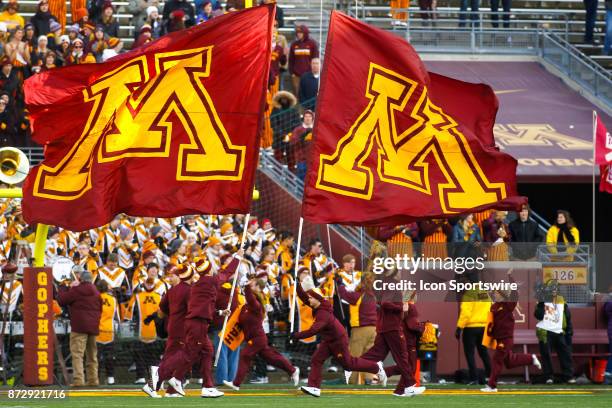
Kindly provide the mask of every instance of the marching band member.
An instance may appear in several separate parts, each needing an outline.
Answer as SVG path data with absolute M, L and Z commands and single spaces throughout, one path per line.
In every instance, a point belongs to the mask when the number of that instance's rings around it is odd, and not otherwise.
M 117 299 L 111 292 L 107 282 L 101 280 L 96 283 L 102 302 L 102 311 L 99 326 L 99 333 L 96 339 L 98 346 L 98 356 L 99 364 L 104 367 L 107 378 L 107 384 L 111 385 L 115 384 L 114 373 L 114 364 L 115 360 L 114 351 L 114 340 L 115 322 L 119 322 L 119 315 Z
M 97 276 L 97 270 L 99 266 L 98 261 L 99 257 L 86 241 L 82 241 L 77 244 L 76 251 L 72 257 L 74 264 L 81 266 L 85 270 L 89 271 L 95 276 Z
M 138 285 L 143 283 L 148 277 L 147 269 L 149 264 L 156 263 L 157 260 L 154 251 L 147 251 L 142 254 L 141 260 L 139 264 L 135 270 L 132 277 L 132 287 L 136 287 Z
M 276 251 L 275 257 L 277 262 L 281 267 L 282 271 L 286 273 L 291 271 L 293 268 L 294 258 L 293 253 L 294 235 L 290 232 L 284 231 L 279 234 L 280 236 L 280 243 Z
M 137 377 L 135 384 L 145 384 L 146 368 L 152 365 L 158 343 L 157 342 L 157 330 L 155 325 L 148 317 L 153 314 L 158 310 L 161 301 L 161 297 L 155 290 L 154 279 L 147 279 L 132 296 L 129 303 L 127 320 L 132 320 L 137 322 L 138 341 L 135 348 L 136 373 Z

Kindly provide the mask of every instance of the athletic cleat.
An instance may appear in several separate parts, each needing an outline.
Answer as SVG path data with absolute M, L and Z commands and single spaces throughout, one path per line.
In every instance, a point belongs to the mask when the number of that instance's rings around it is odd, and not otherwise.
M 177 393 L 166 393 L 164 396 L 164 398 L 183 398 L 183 396 Z
M 396 397 L 412 397 L 416 394 L 408 394 L 406 393 L 402 394 L 398 394 L 394 392 L 392 395 Z
M 301 386 L 300 389 L 303 393 L 310 395 L 314 397 L 320 397 L 320 395 L 321 393 L 319 388 L 312 387 L 306 386 Z
M 405 388 L 404 392 L 405 396 L 406 394 L 413 395 L 419 395 L 425 392 L 426 388 L 427 387 L 419 386 L 414 386 L 415 385 Z
M 352 374 L 352 371 L 348 371 L 346 370 L 344 371 L 345 383 L 348 384 L 349 384 L 350 378 Z
M 572 379 L 567 380 L 567 384 L 576 384 L 577 382 L 575 378 L 570 378 Z
M 332 365 L 333 366 L 328 367 L 328 370 L 326 370 L 330 373 L 336 373 L 338 372 L 338 368 L 337 367 Z
M 146 384 L 146 379 L 144 378 L 139 378 L 134 381 L 134 384 Z
M 536 367 L 541 370 L 542 368 L 541 362 L 539 360 L 535 354 L 533 354 L 532 357 L 532 364 Z
M 158 370 L 158 366 L 152 366 L 150 367 L 151 377 L 151 382 L 152 388 L 153 390 L 157 390 L 157 384 L 159 380 Z
M 553 384 L 554 383 L 553 379 L 549 378 L 550 379 L 547 379 L 545 383 L 549 385 Z
M 485 388 L 480 389 L 481 392 L 488 393 L 495 393 L 497 392 L 497 388 L 492 388 L 488 385 L 486 385 Z
M 143 388 L 142 389 L 143 392 L 152 398 L 161 398 L 161 396 L 154 390 L 156 389 L 151 388 L 149 384 L 145 384 Z
M 228 381 L 224 380 L 223 383 L 226 386 L 236 391 L 239 391 L 240 387 L 233 384 L 233 382 Z
M 381 361 L 377 362 L 379 369 L 377 376 L 378 375 L 379 380 L 383 387 L 386 387 L 388 378 L 385 372 L 383 362 Z
M 224 395 L 224 393 L 220 391 L 215 388 L 202 388 L 201 395 L 202 398 L 216 398 L 220 397 Z
M 265 384 L 269 383 L 269 381 L 268 377 L 257 377 L 249 382 L 252 384 Z
M 183 396 L 185 396 L 185 392 L 182 385 L 181 381 L 177 379 L 174 377 L 172 377 L 168 382 L 169 386 L 170 386 L 179 394 Z
M 291 374 L 290 380 L 293 381 L 294 386 L 296 387 L 299 385 L 300 375 L 300 371 L 299 367 L 295 367 L 295 371 Z

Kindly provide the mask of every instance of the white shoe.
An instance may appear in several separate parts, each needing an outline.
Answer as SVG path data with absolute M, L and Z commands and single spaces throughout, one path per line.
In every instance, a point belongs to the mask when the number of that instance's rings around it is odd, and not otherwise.
M 267 365 L 266 367 L 266 371 L 269 372 L 273 372 L 277 371 L 276 367 L 275 367 L 271 365 Z
M 155 390 L 148 385 L 150 384 L 145 384 L 142 390 L 144 393 L 153 398 L 162 398 Z
M 133 384 L 146 384 L 146 382 L 145 378 L 139 378 L 133 382 L 135 383 Z
M 269 378 L 267 377 L 258 377 L 248 382 L 252 383 L 250 384 L 265 384 L 269 383 Z
M 486 385 L 485 388 L 480 389 L 481 392 L 489 393 L 493 393 L 497 392 L 497 388 L 492 388 L 488 385 Z
M 320 397 L 320 389 L 318 388 L 306 386 L 301 386 L 300 389 L 302 392 L 310 395 L 316 397 Z
M 416 395 L 414 394 L 408 394 L 406 393 L 402 394 L 398 394 L 394 392 L 392 395 L 396 397 L 412 397 Z
M 164 398 L 183 398 L 183 396 L 177 393 L 166 393 L 164 396 Z
M 295 367 L 295 371 L 291 374 L 290 380 L 293 381 L 294 386 L 296 387 L 299 385 L 300 375 L 300 371 L 299 367 Z
M 550 378 L 546 380 L 546 384 L 547 384 L 549 385 L 554 383 L 553 379 Z
M 203 384 L 203 380 L 204 379 L 200 378 L 198 380 L 197 378 L 197 383 L 201 385 Z
M 108 377 L 107 380 L 107 385 L 113 385 L 115 384 L 115 380 L 114 377 Z
M 335 366 L 330 366 L 327 371 L 330 373 L 336 373 L 338 372 L 338 368 Z
M 352 374 L 352 371 L 348 371 L 346 370 L 344 371 L 345 383 L 348 384 L 349 384 L 350 378 Z
M 223 379 L 223 384 L 228 387 L 236 391 L 239 391 L 239 386 L 234 385 L 233 382 L 228 381 L 224 380 Z
M 414 386 L 414 385 L 406 388 L 405 387 L 404 394 L 406 394 L 419 395 L 426 391 L 426 387 L 420 386 Z
M 380 360 L 377 364 L 379 368 L 378 375 L 379 380 L 383 387 L 386 387 L 388 378 L 385 372 L 383 362 L 381 361 Z
M 535 354 L 533 354 L 532 357 L 532 364 L 536 367 L 541 370 L 542 368 L 541 363 Z
M 202 398 L 216 398 L 220 397 L 224 395 L 224 393 L 220 391 L 215 388 L 202 388 L 201 395 Z
M 150 367 L 151 377 L 152 389 L 155 390 L 157 390 L 157 384 L 159 380 L 158 370 L 158 366 L 152 366 Z
M 168 385 L 174 389 L 177 393 L 183 396 L 185 396 L 185 392 L 182 385 L 181 381 L 173 377 L 169 380 L 168 381 Z

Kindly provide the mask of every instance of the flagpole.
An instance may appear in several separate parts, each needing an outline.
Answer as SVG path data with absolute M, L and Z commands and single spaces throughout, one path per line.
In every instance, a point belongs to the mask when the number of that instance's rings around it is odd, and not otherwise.
M 597 112 L 593 109 L 593 130 L 592 134 L 593 142 L 593 155 L 592 178 L 592 244 L 593 248 L 592 265 L 593 268 L 592 273 L 592 288 L 595 289 L 596 285 L 596 240 L 596 182 L 595 178 L 596 156 L 596 140 L 597 118 Z
M 223 345 L 226 328 L 229 317 L 229 313 L 224 318 L 224 322 L 222 328 L 214 362 L 214 367 L 217 367 L 218 362 L 222 345 Z M 235 292 L 235 289 L 237 284 L 237 280 L 239 273 L 240 264 L 234 273 L 234 276 L 232 286 L 228 303 L 226 310 L 231 310 L 231 306 Z M 243 248 L 246 238 L 247 230 L 250 218 L 250 213 L 248 213 L 245 218 L 243 230 L 241 239 L 239 249 Z
M 290 308 L 290 333 L 293 333 L 295 316 L 296 299 L 297 285 L 299 284 L 298 279 L 298 270 L 299 256 L 301 244 L 302 231 L 303 227 L 303 217 L 300 217 L 299 224 L 297 245 L 294 266 L 294 282 L 292 298 L 290 300 L 291 303 Z

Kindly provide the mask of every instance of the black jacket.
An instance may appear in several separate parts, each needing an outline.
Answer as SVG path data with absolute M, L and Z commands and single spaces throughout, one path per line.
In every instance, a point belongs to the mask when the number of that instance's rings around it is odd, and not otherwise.
M 527 259 L 532 258 L 536 255 L 537 243 L 541 243 L 544 239 L 544 235 L 535 221 L 529 220 L 522 222 L 519 218 L 509 223 L 508 227 L 510 231 L 511 245 L 513 252 L 513 256 L 519 259 Z
M 165 3 L 163 10 L 163 19 L 167 25 L 170 18 L 170 14 L 174 11 L 179 10 L 179 9 L 184 11 L 186 19 L 185 22 L 185 27 L 187 28 L 195 25 L 195 12 L 192 4 L 186 1 L 174 0 L 170 0 Z
M 30 23 L 34 26 L 35 39 L 42 35 L 47 35 L 50 31 L 50 20 L 59 21 L 55 16 L 48 12 L 45 13 L 38 11 L 35 15 L 30 18 Z
M 319 78 L 315 77 L 312 72 L 308 72 L 301 76 L 299 86 L 298 100 L 305 108 L 309 109 L 314 110 L 315 104 L 314 98 L 316 98 L 318 93 L 319 82 Z M 304 106 L 304 102 L 308 102 L 308 106 Z

